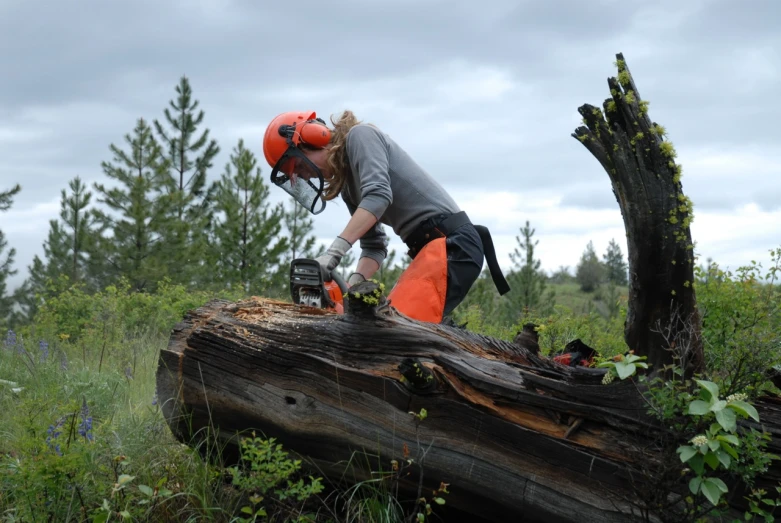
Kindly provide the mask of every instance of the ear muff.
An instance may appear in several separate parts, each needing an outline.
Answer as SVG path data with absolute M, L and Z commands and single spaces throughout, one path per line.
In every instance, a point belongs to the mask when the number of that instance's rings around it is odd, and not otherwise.
M 316 120 L 310 120 L 303 124 L 300 130 L 300 136 L 301 140 L 311 146 L 319 148 L 323 148 L 330 142 L 331 136 L 331 132 L 326 125 L 319 123 L 323 120 L 318 119 Z

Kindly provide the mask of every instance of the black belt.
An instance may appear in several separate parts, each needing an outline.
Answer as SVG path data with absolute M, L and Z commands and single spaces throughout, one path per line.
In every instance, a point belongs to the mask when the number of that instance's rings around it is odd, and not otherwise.
M 424 221 L 409 237 L 406 242 L 409 248 L 408 255 L 413 259 L 422 248 L 429 242 L 437 238 L 445 237 L 463 225 L 472 223 L 464 211 L 449 215 L 443 215 Z M 495 250 L 489 230 L 483 225 L 473 225 L 481 240 L 485 257 L 494 283 L 501 296 L 509 292 L 510 288 L 502 273 L 496 257 Z

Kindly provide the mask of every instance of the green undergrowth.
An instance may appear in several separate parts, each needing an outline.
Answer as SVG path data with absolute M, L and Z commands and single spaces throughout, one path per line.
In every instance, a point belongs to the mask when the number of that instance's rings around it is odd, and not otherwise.
M 267 439 L 261 434 L 243 434 L 240 463 L 223 463 L 221 450 L 202 438 L 183 445 L 172 434 L 163 417 L 154 384 L 160 350 L 166 346 L 171 328 L 186 312 L 214 296 L 163 284 L 155 295 L 132 293 L 122 284 L 90 296 L 77 287 L 66 288 L 40 308 L 33 324 L 0 335 L 0 522 L 75 521 L 298 521 L 371 522 L 434 521 L 447 506 L 447 484 L 424 491 L 418 499 L 399 499 L 399 483 L 422 462 L 426 441 L 414 442 L 388 464 L 359 452 L 345 468 L 364 472 L 331 477 L 304 463 L 286 449 L 285 442 Z M 744 405 L 773 386 L 768 382 L 767 369 L 781 369 L 781 298 L 778 281 L 781 253 L 777 249 L 767 267 L 753 262 L 731 274 L 714 264 L 697 269 L 695 285 L 703 319 L 702 339 L 708 365 L 698 381 L 651 382 L 649 401 L 660 417 L 678 427 L 665 443 L 672 485 L 683 484 L 689 491 L 682 514 L 703 514 L 725 505 L 727 476 L 736 474 L 747 481 L 764 471 L 773 457 L 763 451 L 764 433 L 743 432 L 733 419 L 751 419 L 754 413 Z M 471 331 L 510 340 L 528 323 L 536 324 L 541 354 L 551 356 L 576 338 L 600 352 L 594 366 L 608 366 L 616 381 L 633 378 L 641 360 L 629 355 L 623 339 L 625 304 L 612 315 L 596 309 L 583 312 L 558 304 L 549 315 L 523 310 L 514 324 L 497 324 L 475 307 L 457 311 L 454 319 Z M 749 491 L 753 514 L 774 520 L 766 492 Z M 426 412 L 410 414 L 425 425 Z M 659 484 L 661 493 L 671 485 Z M 649 507 L 656 497 L 644 501 Z

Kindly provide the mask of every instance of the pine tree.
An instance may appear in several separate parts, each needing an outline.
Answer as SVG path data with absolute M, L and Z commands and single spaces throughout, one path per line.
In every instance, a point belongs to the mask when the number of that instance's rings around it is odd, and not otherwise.
M 17 269 L 12 269 L 16 251 L 13 247 L 9 249 L 3 261 L 3 253 L 8 245 L 4 233 L 0 229 L 0 326 L 4 327 L 8 326 L 13 309 L 14 301 L 13 295 L 7 295 L 7 279 L 17 273 Z M 21 186 L 17 183 L 12 189 L 0 193 L 0 213 L 10 209 L 13 203 L 13 197 L 21 191 Z
M 164 108 L 164 115 L 170 129 L 166 130 L 158 120 L 154 120 L 154 127 L 165 150 L 169 165 L 167 186 L 175 198 L 170 216 L 171 224 L 167 227 L 165 244 L 169 259 L 181 270 L 173 280 L 190 285 L 195 285 L 208 278 L 208 269 L 205 260 L 208 249 L 208 230 L 211 218 L 210 208 L 212 191 L 216 189 L 216 183 L 206 192 L 207 173 L 220 149 L 216 141 L 209 138 L 209 128 L 198 135 L 198 129 L 203 123 L 204 111 L 198 109 L 199 101 L 193 98 L 191 85 L 187 77 L 183 75 L 175 89 L 177 99 L 169 101 L 170 108 Z
M 288 236 L 288 251 L 283 261 L 289 264 L 293 259 L 300 258 L 312 258 L 315 254 L 315 250 L 316 238 L 312 233 L 314 229 L 313 221 L 307 210 L 291 197 L 289 200 L 290 210 L 285 213 L 284 221 Z
M 601 262 L 600 262 L 594 249 L 593 242 L 589 241 L 586 248 L 583 253 L 576 269 L 576 279 L 580 285 L 580 289 L 585 292 L 591 292 L 597 289 L 604 279 L 605 269 Z
M 628 282 L 627 272 L 628 268 L 628 264 L 624 261 L 621 249 L 617 242 L 612 238 L 603 257 L 607 281 L 620 286 L 625 286 Z
M 49 295 L 50 283 L 58 283 L 64 276 L 66 284 L 83 284 L 88 291 L 97 290 L 97 283 L 92 275 L 91 264 L 98 263 L 96 257 L 91 255 L 95 248 L 94 244 L 97 232 L 96 228 L 95 217 L 88 209 L 92 195 L 79 176 L 69 181 L 70 195 L 63 189 L 61 193 L 59 220 L 51 220 L 48 236 L 43 245 L 44 253 L 44 260 L 35 254 L 32 266 L 28 266 L 29 275 L 17 297 L 24 319 L 30 320 L 34 317 L 39 304 L 36 297 L 44 297 Z
M 531 241 L 535 231 L 527 220 L 525 226 L 520 229 L 521 235 L 516 237 L 517 246 L 510 255 L 515 270 L 510 273 L 508 279 L 511 289 L 506 303 L 509 307 L 508 319 L 515 321 L 524 310 L 534 310 L 538 312 L 545 313 L 553 307 L 555 299 L 552 289 L 546 296 L 546 278 L 541 269 L 541 260 L 535 258 L 534 250 L 540 241 Z
M 166 179 L 168 164 L 146 121 L 139 118 L 132 134 L 124 136 L 130 151 L 126 152 L 111 143 L 110 149 L 114 155 L 113 162 L 101 162 L 104 173 L 113 180 L 119 182 L 120 187 L 110 188 L 95 182 L 95 189 L 102 197 L 97 201 L 108 205 L 110 214 L 98 209 L 93 212 L 96 222 L 105 230 L 112 232 L 110 237 L 101 236 L 96 247 L 107 262 L 102 275 L 103 284 L 125 276 L 134 290 L 153 290 L 158 282 L 165 277 L 169 266 L 179 269 L 167 255 L 161 244 L 166 224 L 166 215 L 171 211 L 172 199 L 163 193 L 169 186 Z
M 280 235 L 284 211 L 281 204 L 271 209 L 268 201 L 269 189 L 263 182 L 254 154 L 244 147 L 244 142 L 240 139 L 221 178 L 216 187 L 215 198 L 215 214 L 224 216 L 223 221 L 214 220 L 214 258 L 218 260 L 217 266 L 220 284 L 239 287 L 246 293 L 258 294 L 266 291 L 279 269 L 279 261 L 288 248 L 288 240 Z
M 288 246 L 286 251 L 281 257 L 278 271 L 273 278 L 273 283 L 267 291 L 267 295 L 273 297 L 289 297 L 289 289 L 290 263 L 297 258 L 314 258 L 316 254 L 316 239 L 313 234 L 314 226 L 310 213 L 291 196 L 287 201 L 289 208 L 284 210 L 284 223 Z

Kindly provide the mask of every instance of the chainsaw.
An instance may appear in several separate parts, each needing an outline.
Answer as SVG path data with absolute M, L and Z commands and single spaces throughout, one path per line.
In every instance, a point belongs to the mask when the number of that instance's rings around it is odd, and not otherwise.
M 338 313 L 343 313 L 343 297 L 348 291 L 348 286 L 335 270 L 331 272 L 330 279 L 324 278 L 320 265 L 316 260 L 305 258 L 297 258 L 292 261 L 290 267 L 290 292 L 294 304 L 336 311 Z

